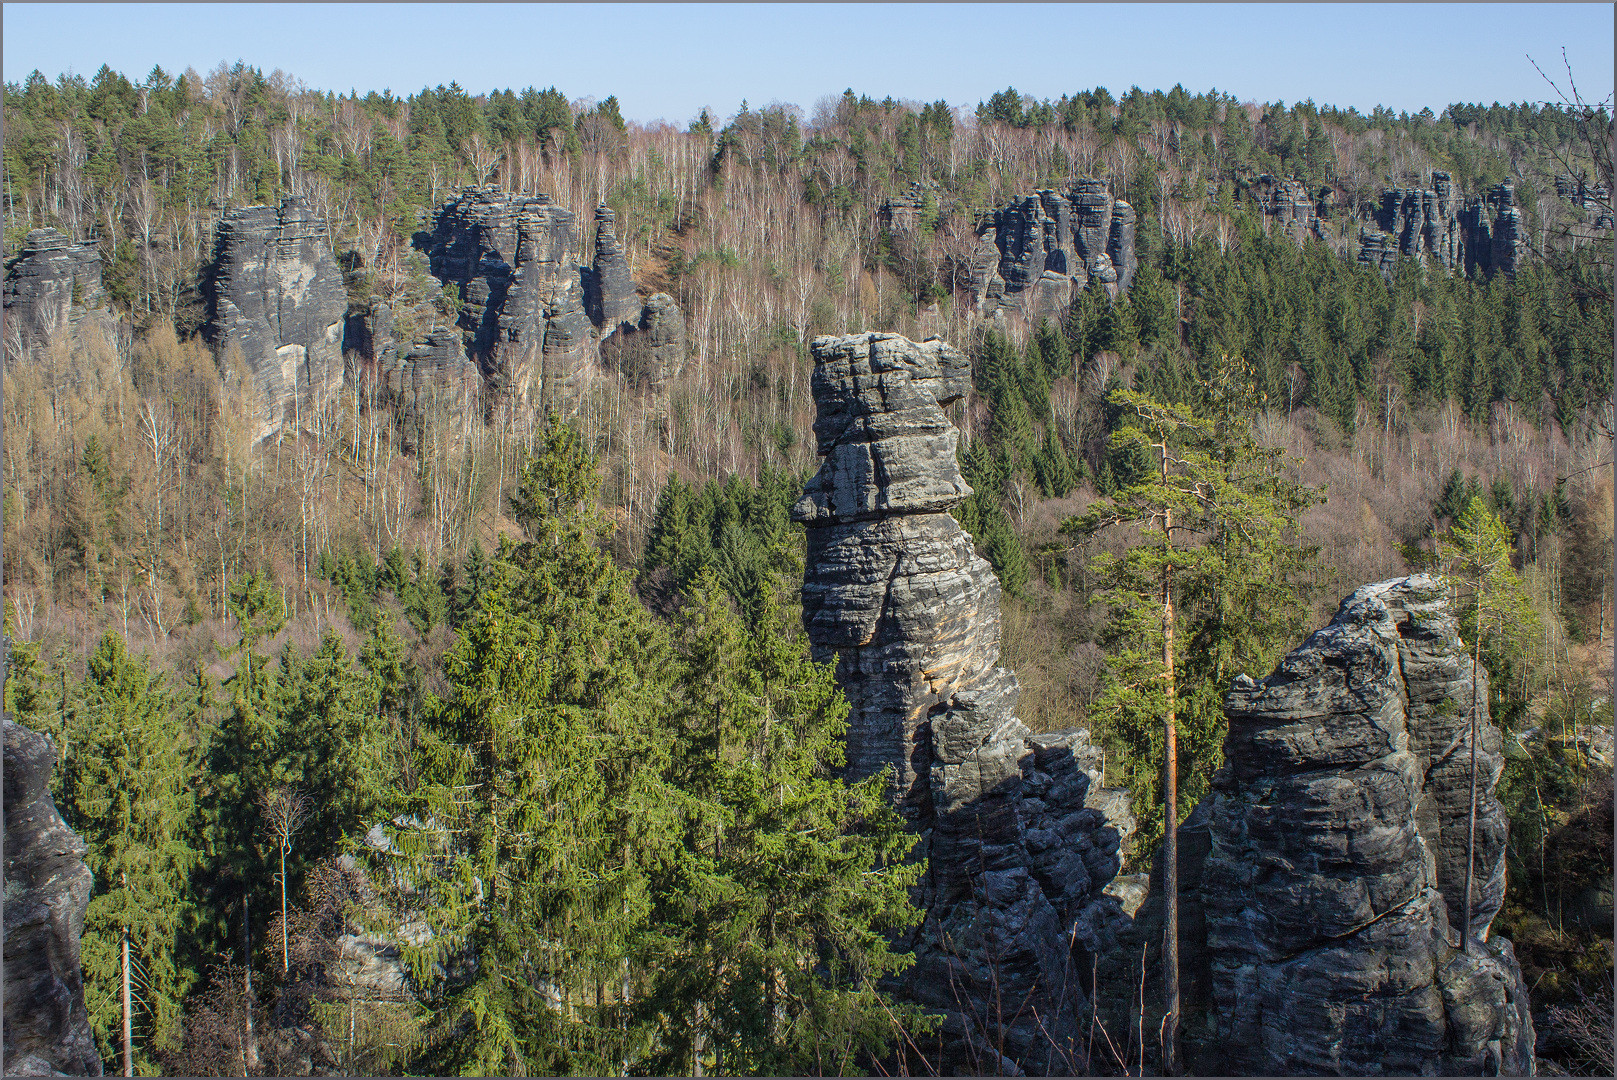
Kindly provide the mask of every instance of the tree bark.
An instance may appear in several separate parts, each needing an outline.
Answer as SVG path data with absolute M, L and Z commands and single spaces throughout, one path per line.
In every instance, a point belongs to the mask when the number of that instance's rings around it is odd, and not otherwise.
M 121 950 L 122 984 L 122 1037 L 124 1068 L 124 1075 L 129 1078 L 134 1076 L 132 1052 L 132 1004 L 129 944 L 127 927 L 122 934 Z
M 1480 667 L 1481 629 L 1482 612 L 1481 599 L 1481 586 L 1479 581 L 1476 637 L 1473 660 L 1473 696 L 1469 727 L 1469 786 L 1468 833 L 1461 949 L 1469 955 L 1472 941 L 1471 929 L 1473 906 L 1473 888 L 1477 803 L 1477 748 L 1479 695 L 1478 674 Z
M 1176 687 L 1174 673 L 1174 612 L 1171 594 L 1171 563 L 1163 572 L 1163 607 L 1165 702 L 1164 879 L 1165 918 L 1164 923 L 1164 993 L 1165 1015 L 1163 1072 L 1169 1076 L 1178 1075 L 1179 977 L 1178 921 L 1177 805 Z M 1165 513 L 1165 537 L 1171 526 L 1171 510 Z

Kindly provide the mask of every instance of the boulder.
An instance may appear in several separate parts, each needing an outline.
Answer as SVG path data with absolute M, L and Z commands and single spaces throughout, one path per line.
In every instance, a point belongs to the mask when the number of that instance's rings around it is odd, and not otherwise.
M 274 435 L 307 404 L 318 406 L 332 399 L 344 383 L 343 340 L 348 301 L 341 271 L 332 255 L 327 222 L 312 211 L 303 199 L 291 198 L 278 207 L 254 206 L 231 210 L 217 223 L 214 258 L 205 271 L 202 283 L 208 311 L 204 334 L 221 357 L 238 348 L 252 382 L 260 409 L 256 437 L 261 441 Z
M 4 1015 L 3 1070 L 5 1075 L 102 1075 L 102 1063 L 92 1035 L 84 1000 L 79 944 L 92 885 L 92 875 L 82 860 L 86 845 L 64 824 L 48 788 L 57 753 L 49 737 L 14 723 L 8 716 L 3 719 L 4 845 Z
M 856 780 L 890 770 L 895 804 L 920 837 L 917 854 L 930 862 L 917 894 L 925 915 L 912 941 L 917 962 L 903 978 L 903 993 L 943 1015 L 944 1070 L 1066 1072 L 1088 1067 L 1079 1021 L 1085 999 L 1074 962 L 1074 939 L 1118 902 L 1102 892 L 1121 867 L 1121 844 L 1134 827 L 1125 796 L 1100 784 L 1100 754 L 1083 730 L 1036 736 L 1016 718 L 1017 677 L 999 665 L 999 582 L 948 511 L 971 493 L 956 464 L 957 431 L 944 411 L 970 389 L 969 363 L 955 347 L 935 339 L 917 343 L 890 333 L 814 339 L 815 436 L 823 464 L 792 512 L 808 528 L 803 614 L 816 660 L 837 663 L 837 677 L 848 699 L 847 778 Z

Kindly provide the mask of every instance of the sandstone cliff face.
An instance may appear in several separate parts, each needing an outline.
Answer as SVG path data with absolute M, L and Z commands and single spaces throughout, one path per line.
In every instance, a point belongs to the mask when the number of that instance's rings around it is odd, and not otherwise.
M 804 618 L 817 660 L 834 660 L 849 703 L 848 777 L 856 780 L 892 768 L 897 806 L 922 837 L 917 853 L 931 860 L 917 900 L 927 913 L 913 943 L 918 961 L 905 978 L 906 993 L 945 1015 L 945 1068 L 951 1071 L 1064 1071 L 1085 1066 L 1079 1027 L 1083 998 L 1071 947 L 1075 925 L 1111 900 L 1101 889 L 1118 872 L 1120 843 L 1134 827 L 1124 799 L 1099 787 L 1098 753 L 1082 731 L 1035 737 L 1015 716 L 1016 676 L 999 666 L 999 583 L 947 510 L 970 494 L 955 461 L 958 433 L 942 410 L 965 394 L 971 377 L 965 356 L 942 341 L 913 342 L 889 333 L 815 339 L 816 439 L 824 464 L 792 512 L 807 527 L 808 555 L 803 594 Z
M 1309 196 L 1307 186 L 1296 178 L 1282 179 L 1266 173 L 1255 177 L 1248 190 L 1259 210 L 1276 221 L 1293 240 L 1300 241 L 1311 235 L 1323 239 L 1323 224 L 1314 200 Z
M 102 281 L 100 253 L 94 243 L 75 244 L 68 236 L 53 228 L 42 228 L 27 233 L 18 256 L 6 265 L 3 298 L 6 333 L 5 347 L 7 358 L 19 358 L 82 335 L 87 315 L 93 323 L 110 323 L 110 313 L 106 311 L 107 297 Z
M 257 437 L 261 440 L 274 435 L 295 418 L 304 403 L 323 404 L 335 395 L 344 381 L 343 340 L 347 298 L 341 272 L 331 253 L 327 222 L 313 213 L 302 199 L 293 198 L 276 208 L 261 205 L 227 212 L 217 226 L 214 260 L 202 282 L 209 310 L 205 333 L 219 355 L 238 347 L 257 394 L 261 410 Z
M 1230 728 L 1213 792 L 1180 828 L 1180 918 L 1184 1053 L 1190 1071 L 1238 1075 L 1529 1075 L 1534 1069 L 1534 1038 L 1527 993 L 1509 941 L 1488 934 L 1504 897 L 1506 818 L 1493 790 L 1502 768 L 1499 731 L 1487 719 L 1486 672 L 1479 677 L 1478 809 L 1471 953 L 1461 947 L 1469 794 L 1471 667 L 1438 581 L 1417 576 L 1364 587 L 1345 599 L 1331 624 L 1314 634 L 1260 684 L 1242 675 L 1225 699 Z M 1161 868 L 1132 931 L 1161 952 Z
M 535 404 L 559 403 L 583 388 L 594 372 L 596 356 L 578 262 L 577 226 L 573 212 L 555 204 L 548 195 L 514 196 L 490 187 L 469 188 L 438 212 L 428 251 L 432 275 L 457 289 L 463 303 L 459 323 L 468 357 L 478 366 L 492 392 Z
M 655 382 L 678 373 L 684 362 L 684 320 L 669 296 L 642 304 L 630 276 L 624 252 L 613 231 L 614 215 L 605 205 L 596 209 L 593 263 L 587 267 L 580 262 L 578 225 L 575 215 L 546 195 L 515 195 L 487 186 L 467 189 L 439 210 L 427 245 L 432 275 L 456 289 L 463 303 L 458 326 L 466 352 L 495 395 L 569 412 L 594 379 L 603 374 L 601 342 L 607 338 L 652 357 L 647 363 Z
M 48 788 L 57 753 L 48 737 L 13 723 L 7 716 L 3 721 L 5 843 L 4 952 L 4 1025 L 3 1070 L 6 1075 L 102 1075 L 102 1064 L 94 1043 L 84 1002 L 79 943 L 93 878 L 82 860 L 84 845 L 59 816 Z
M 966 269 L 978 314 L 989 319 L 1002 313 L 1027 320 L 1030 325 L 1062 316 L 1076 293 L 1096 281 L 1114 297 L 1128 290 L 1138 265 L 1135 247 L 1135 212 L 1125 201 L 1114 199 L 1100 180 L 1080 179 L 1065 193 L 1044 189 L 998 211 L 979 228 L 977 249 Z
M 603 203 L 595 210 L 596 239 L 593 265 L 586 281 L 586 298 L 591 320 L 609 333 L 621 326 L 637 323 L 642 308 L 626 260 L 624 250 L 614 233 L 615 214 Z
M 1462 200 L 1454 192 L 1450 174 L 1434 170 L 1431 189 L 1384 188 L 1381 203 L 1372 217 L 1377 228 L 1361 230 L 1359 262 L 1378 267 L 1390 277 L 1397 254 L 1470 276 L 1515 273 L 1525 248 L 1520 211 L 1514 206 L 1514 186 L 1509 180 L 1493 187 L 1484 197 Z

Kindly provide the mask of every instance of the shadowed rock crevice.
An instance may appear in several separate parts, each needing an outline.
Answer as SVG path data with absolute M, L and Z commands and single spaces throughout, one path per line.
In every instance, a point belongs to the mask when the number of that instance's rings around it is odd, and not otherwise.
M 1015 716 L 1016 676 L 998 665 L 1000 584 L 948 511 L 971 493 L 956 464 L 958 433 L 943 411 L 970 388 L 969 364 L 957 349 L 936 339 L 918 343 L 890 334 L 863 334 L 814 340 L 817 449 L 825 461 L 792 512 L 808 529 L 803 615 L 817 660 L 833 661 L 848 701 L 847 776 L 855 781 L 891 768 L 895 803 L 921 837 L 916 854 L 929 859 L 929 870 L 916 895 L 925 915 L 912 941 L 917 961 L 903 979 L 903 993 L 944 1015 L 942 1068 L 949 1072 L 1071 1073 L 1088 1067 L 1080 1019 L 1087 1014 L 1079 954 L 1095 928 L 1122 914 L 1117 901 L 1102 890 L 1121 868 L 1120 847 L 1134 827 L 1125 796 L 1100 786 L 1100 753 L 1083 730 L 1034 736 Z
M 1135 235 L 1136 213 L 1126 201 L 1113 198 L 1102 180 L 1076 179 L 1065 193 L 1044 188 L 992 213 L 978 228 L 976 249 L 964 268 L 978 316 L 1021 320 L 1033 327 L 1048 318 L 1061 319 L 1075 297 L 1093 282 L 1114 298 L 1128 290 L 1138 267 Z

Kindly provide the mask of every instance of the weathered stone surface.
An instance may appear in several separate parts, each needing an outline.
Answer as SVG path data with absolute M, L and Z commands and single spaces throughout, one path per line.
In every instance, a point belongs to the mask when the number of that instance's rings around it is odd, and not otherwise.
M 217 225 L 214 259 L 204 275 L 203 287 L 208 307 L 207 337 L 220 355 L 238 347 L 256 391 L 260 409 L 257 438 L 269 438 L 298 413 L 301 402 L 329 402 L 344 380 L 343 339 L 347 299 L 341 271 L 331 253 L 327 222 L 312 212 L 303 199 L 292 198 L 277 208 L 260 205 L 227 212 Z
M 1075 294 L 1095 281 L 1114 297 L 1127 290 L 1138 267 L 1135 245 L 1136 214 L 1128 203 L 1113 198 L 1101 180 L 1079 179 L 1065 194 L 1044 188 L 985 218 L 979 227 L 977 248 L 964 266 L 955 268 L 970 285 L 978 314 L 986 318 L 1013 316 L 1033 325 L 1063 315 Z
M 97 323 L 110 322 L 98 248 L 94 243 L 76 244 L 69 237 L 52 227 L 29 231 L 16 258 L 6 264 L 3 297 L 7 357 L 20 358 L 58 343 L 66 343 L 83 334 L 83 324 L 87 314 Z
M 1101 892 L 1119 869 L 1121 844 L 1134 826 L 1124 796 L 1099 785 L 1099 754 L 1084 731 L 1035 736 L 1015 717 L 1017 678 L 999 666 L 999 583 L 947 510 L 970 494 L 955 460 L 958 433 L 943 411 L 970 388 L 969 364 L 959 351 L 938 339 L 918 343 L 888 333 L 814 339 L 815 438 L 824 463 L 792 513 L 809 531 L 803 614 L 817 660 L 833 660 L 850 706 L 847 746 L 849 780 L 893 769 L 896 805 L 922 837 L 917 852 L 930 860 L 917 900 L 926 913 L 913 941 L 917 962 L 903 980 L 906 994 L 944 1014 L 944 1070 L 1062 1072 L 1087 1066 L 1078 1022 L 1084 997 L 1073 961 L 1073 936 L 1098 922 L 1099 906 L 1118 903 Z
M 102 1064 L 93 1039 L 84 1002 L 80 947 L 84 916 L 92 886 L 92 875 L 81 859 L 86 847 L 58 814 L 48 786 L 57 755 L 49 737 L 16 724 L 7 716 L 3 721 L 5 843 L 3 1072 L 7 1075 L 102 1075 Z
M 1514 186 L 1509 180 L 1493 187 L 1485 196 L 1462 201 L 1455 195 L 1450 175 L 1434 170 L 1430 189 L 1384 188 L 1381 202 L 1373 216 L 1378 230 L 1361 230 L 1359 262 L 1379 267 L 1390 278 L 1398 254 L 1468 275 L 1515 274 L 1525 247 L 1520 211 L 1514 207 Z
M 479 367 L 491 391 L 525 402 L 555 406 L 565 412 L 598 369 L 598 352 L 592 326 L 586 312 L 575 215 L 546 195 L 515 195 L 489 187 L 469 187 L 438 211 L 428 248 L 432 275 L 459 290 L 462 306 L 459 322 L 467 355 Z
M 591 321 L 608 333 L 622 326 L 633 326 L 639 318 L 642 308 L 626 260 L 624 250 L 613 231 L 615 216 L 610 208 L 603 204 L 595 210 L 596 240 L 593 266 L 586 278 L 586 302 Z
M 579 262 L 578 224 L 573 212 L 557 205 L 548 195 L 515 195 L 487 186 L 467 189 L 440 209 L 425 242 L 433 275 L 458 292 L 463 305 L 458 323 L 465 353 L 495 395 L 570 412 L 594 379 L 605 373 L 604 361 L 634 382 L 659 383 L 680 373 L 685 360 L 684 318 L 670 296 L 658 294 L 642 304 L 615 233 L 613 212 L 603 205 L 596 210 L 593 263 L 587 267 Z
M 1314 200 L 1309 196 L 1307 185 L 1294 178 L 1282 179 L 1266 173 L 1254 178 L 1248 187 L 1248 193 L 1261 212 L 1275 220 L 1294 241 L 1300 242 L 1308 236 L 1323 238 L 1323 224 Z
M 1526 1075 L 1534 1069 L 1534 1037 L 1525 988 L 1509 942 L 1488 935 L 1503 898 L 1506 821 L 1493 789 L 1502 768 L 1498 730 L 1488 721 L 1485 671 L 1473 688 L 1470 663 L 1438 581 L 1417 576 L 1363 587 L 1344 600 L 1331 624 L 1314 634 L 1261 683 L 1241 675 L 1225 700 L 1230 728 L 1213 790 L 1180 829 L 1180 929 L 1184 1052 L 1191 1071 L 1235 1075 Z M 1464 905 L 1472 700 L 1478 719 L 1478 804 L 1472 948 L 1463 949 L 1458 928 Z M 1160 866 L 1131 932 L 1150 945 L 1152 966 L 1159 962 L 1162 908 Z M 1160 1002 L 1160 973 L 1146 983 Z

